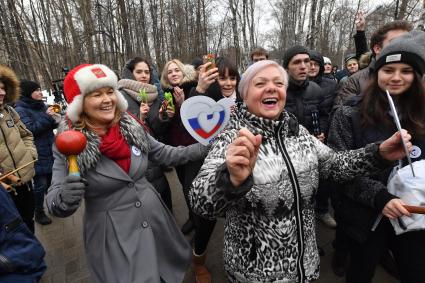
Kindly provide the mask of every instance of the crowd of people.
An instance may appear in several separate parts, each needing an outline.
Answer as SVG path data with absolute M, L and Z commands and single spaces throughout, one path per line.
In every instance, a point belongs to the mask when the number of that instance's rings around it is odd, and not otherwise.
M 258 46 L 250 54 L 251 64 L 241 74 L 230 58 L 219 56 L 213 63 L 196 58 L 188 65 L 176 58 L 168 61 L 160 73 L 152 63 L 141 57 L 130 58 L 123 67 L 119 76 L 107 66 L 100 64 L 84 64 L 74 67 L 64 78 L 63 90 L 67 105 L 65 113 L 58 113 L 53 106 L 44 104 L 40 83 L 29 80 L 19 80 L 13 70 L 6 66 L 0 65 L 0 198 L 1 225 L 0 232 L 0 282 L 38 282 L 46 269 L 43 248 L 34 235 L 34 219 L 40 226 L 53 223 L 45 210 L 57 217 L 69 217 L 84 203 L 84 247 L 92 281 L 101 283 L 160 282 L 177 283 L 182 281 L 192 263 L 196 283 L 211 283 L 213 276 L 206 267 L 207 248 L 218 217 L 224 218 L 224 266 L 229 282 L 310 282 L 319 278 L 320 256 L 325 252 L 317 243 L 318 221 L 335 230 L 332 268 L 337 276 L 345 276 L 347 282 L 372 282 L 376 266 L 386 256 L 395 263 L 391 271 L 403 282 L 421 282 L 425 276 L 425 246 L 420 245 L 425 226 L 396 233 L 391 220 L 413 217 L 405 205 L 421 205 L 425 200 L 412 203 L 387 189 L 387 184 L 400 168 L 425 160 L 425 33 L 414 30 L 408 21 L 396 21 L 385 24 L 373 33 L 368 47 L 365 32 L 365 20 L 360 12 L 356 23 L 355 52 L 346 55 L 342 71 L 333 65 L 331 59 L 301 45 L 291 46 L 278 60 L 270 60 L 268 51 Z M 180 110 L 185 100 L 196 96 L 207 96 L 216 101 L 225 98 L 232 99 L 231 116 L 228 126 L 206 147 L 198 143 L 183 126 Z M 68 160 L 54 143 L 55 135 L 77 130 L 85 137 L 86 147 L 77 157 L 79 174 L 70 174 Z M 181 185 L 188 210 L 187 221 L 178 228 L 174 218 L 170 184 L 164 174 L 174 167 Z M 390 111 L 387 93 L 392 97 L 397 114 Z M 393 119 L 399 117 L 403 129 L 399 131 Z M 193 231 L 193 239 L 189 242 L 184 236 Z M 2 178 L 12 171 L 14 178 Z

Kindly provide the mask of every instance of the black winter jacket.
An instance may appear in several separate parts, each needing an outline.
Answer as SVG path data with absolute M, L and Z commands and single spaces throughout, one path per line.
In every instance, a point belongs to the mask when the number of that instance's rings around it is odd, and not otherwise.
M 295 115 L 299 123 L 305 127 L 312 135 L 314 131 L 312 113 L 318 110 L 319 117 L 319 121 L 321 133 L 326 133 L 328 128 L 328 114 L 324 104 L 325 98 L 322 90 L 319 85 L 311 81 L 306 80 L 300 85 L 290 79 L 286 97 L 285 110 Z
M 42 101 L 39 101 L 23 96 L 17 101 L 15 109 L 18 113 L 23 123 L 24 123 L 28 130 L 30 130 L 34 137 L 34 143 L 37 149 L 38 159 L 34 166 L 36 175 L 45 174 L 52 174 L 53 159 L 52 146 L 54 142 L 54 135 L 53 130 L 59 125 L 51 116 L 46 113 L 47 107 Z

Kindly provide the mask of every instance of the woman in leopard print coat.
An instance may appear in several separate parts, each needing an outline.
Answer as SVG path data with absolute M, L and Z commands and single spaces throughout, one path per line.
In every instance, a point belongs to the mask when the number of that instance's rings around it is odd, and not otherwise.
M 226 129 L 217 137 L 191 189 L 191 199 L 194 212 L 206 217 L 213 218 L 219 216 L 225 217 L 225 231 L 224 254 L 225 269 L 231 282 L 309 282 L 319 277 L 319 257 L 317 249 L 315 233 L 314 196 L 318 186 L 319 178 L 331 177 L 335 180 L 346 180 L 362 174 L 379 170 L 388 164 L 384 159 L 394 159 L 403 154 L 400 145 L 400 136 L 395 135 L 380 145 L 372 144 L 358 150 L 336 153 L 310 134 L 304 127 L 300 126 L 292 115 L 283 111 L 285 102 L 287 79 L 286 71 L 275 62 L 266 60 L 253 64 L 243 76 L 239 88 L 245 104 L 239 106 Z M 383 150 L 389 147 L 394 149 L 390 154 L 383 156 Z

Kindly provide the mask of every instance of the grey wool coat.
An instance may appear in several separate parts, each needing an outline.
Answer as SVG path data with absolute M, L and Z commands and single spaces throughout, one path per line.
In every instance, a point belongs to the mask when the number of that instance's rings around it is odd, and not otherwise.
M 81 174 L 89 182 L 85 192 L 84 241 L 88 266 L 95 282 L 104 283 L 113 283 L 160 282 L 161 278 L 168 283 L 181 282 L 190 263 L 191 253 L 190 246 L 176 225 L 173 217 L 162 201 L 159 195 L 145 177 L 148 161 L 155 161 L 166 166 L 173 166 L 201 159 L 206 155 L 206 148 L 198 144 L 186 147 L 173 147 L 162 144 L 145 133 L 143 127 L 133 118 L 125 113 L 120 122 L 120 129 L 131 149 L 131 165 L 128 175 L 115 162 L 102 155 L 99 150 L 100 139 L 94 132 L 83 130 L 88 140 L 87 148 L 77 157 Z M 75 212 L 62 202 L 60 196 L 63 181 L 67 175 L 67 159 L 54 147 L 54 162 L 52 183 L 47 196 L 47 203 L 50 213 L 60 217 L 67 217 Z

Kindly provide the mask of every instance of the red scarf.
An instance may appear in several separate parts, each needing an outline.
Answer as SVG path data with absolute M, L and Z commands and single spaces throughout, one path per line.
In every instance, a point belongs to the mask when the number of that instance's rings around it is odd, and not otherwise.
M 122 135 L 120 130 L 118 122 L 115 126 L 111 127 L 107 133 L 101 137 L 101 143 L 99 149 L 102 154 L 114 161 L 127 173 L 129 173 L 129 169 L 131 164 L 131 154 L 129 146 L 127 142 Z

